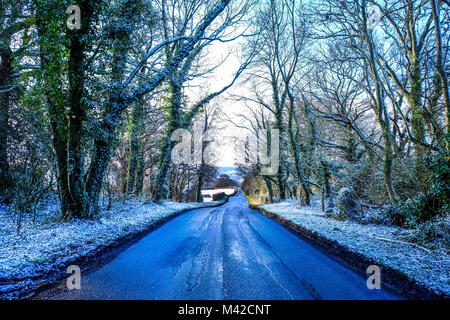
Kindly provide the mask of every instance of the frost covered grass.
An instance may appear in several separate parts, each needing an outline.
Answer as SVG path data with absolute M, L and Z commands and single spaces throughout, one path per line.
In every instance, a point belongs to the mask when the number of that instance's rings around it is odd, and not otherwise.
M 148 229 L 156 223 L 170 216 L 186 210 L 219 205 L 218 202 L 202 203 L 180 203 L 167 201 L 160 204 L 151 203 L 145 204 L 137 202 L 115 203 L 111 211 L 102 211 L 101 216 L 96 220 L 74 220 L 67 222 L 56 222 L 51 218 L 56 215 L 58 208 L 57 203 L 50 202 L 39 214 L 38 220 L 33 223 L 29 218 L 19 234 L 14 222 L 7 213 L 7 207 L 0 207 L 0 298 L 11 298 L 10 293 L 34 288 L 42 275 L 48 274 L 67 267 L 73 261 L 94 255 L 100 249 Z
M 374 260 L 378 263 L 399 271 L 422 286 L 440 294 L 450 296 L 450 263 L 448 255 L 449 249 L 444 247 L 430 249 L 421 247 L 405 241 L 405 235 L 408 231 L 399 227 L 369 224 L 363 225 L 354 221 L 341 221 L 324 216 L 317 204 L 309 207 L 300 207 L 293 201 L 288 200 L 280 203 L 265 205 L 261 208 L 293 222 L 303 228 L 311 231 L 327 239 L 334 241 L 354 251 Z

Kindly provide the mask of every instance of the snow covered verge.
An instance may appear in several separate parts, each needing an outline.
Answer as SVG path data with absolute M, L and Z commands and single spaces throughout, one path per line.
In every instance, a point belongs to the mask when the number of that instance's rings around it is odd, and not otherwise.
M 26 297 L 36 289 L 65 275 L 66 268 L 71 264 L 93 260 L 100 254 L 150 229 L 164 220 L 188 210 L 206 207 L 213 207 L 223 204 L 226 200 L 216 202 L 202 203 L 189 203 L 165 202 L 161 204 L 150 203 L 144 204 L 137 202 L 115 203 L 111 211 L 102 211 L 101 216 L 98 220 L 75 220 L 68 222 L 55 222 L 41 217 L 39 221 L 22 228 L 22 232 L 18 235 L 16 226 L 8 216 L 6 208 L 0 208 L 0 299 L 13 299 Z M 46 207 L 47 211 L 57 210 L 57 206 L 53 203 Z
M 406 241 L 404 235 L 408 231 L 398 227 L 383 225 L 368 224 L 364 225 L 354 221 L 342 221 L 326 217 L 318 206 L 300 207 L 293 201 L 286 201 L 279 203 L 252 207 L 281 223 L 297 233 L 310 239 L 316 244 L 360 270 L 364 273 L 369 265 L 374 264 L 380 266 L 382 279 L 398 289 L 409 298 L 450 298 L 450 271 L 449 248 L 440 248 L 428 249 Z

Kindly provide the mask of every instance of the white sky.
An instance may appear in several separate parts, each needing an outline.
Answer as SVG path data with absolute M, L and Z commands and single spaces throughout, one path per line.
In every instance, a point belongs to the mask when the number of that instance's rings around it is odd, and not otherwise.
M 190 100 L 196 101 L 207 93 L 217 91 L 228 85 L 234 77 L 241 64 L 241 60 L 239 56 L 240 43 L 245 40 L 239 39 L 229 43 L 215 42 L 209 49 L 208 58 L 212 65 L 216 65 L 226 57 L 228 58 L 221 66 L 212 72 L 207 83 L 207 88 L 203 87 L 199 88 L 198 87 L 192 88 L 188 94 Z M 227 121 L 222 121 L 224 117 L 221 115 L 214 125 L 219 127 L 213 134 L 214 141 L 211 147 L 214 148 L 217 160 L 216 165 L 220 167 L 231 167 L 235 166 L 236 158 L 234 143 L 232 137 L 236 137 L 242 134 L 242 129 L 238 129 L 231 123 Z M 239 121 L 235 114 L 242 113 L 243 107 L 242 103 L 234 101 L 230 98 L 233 95 L 245 95 L 246 88 L 239 84 L 241 77 L 235 84 L 219 97 L 210 103 L 210 105 L 215 104 L 220 108 L 220 112 L 227 115 L 234 120 Z M 227 56 L 231 51 L 231 55 Z

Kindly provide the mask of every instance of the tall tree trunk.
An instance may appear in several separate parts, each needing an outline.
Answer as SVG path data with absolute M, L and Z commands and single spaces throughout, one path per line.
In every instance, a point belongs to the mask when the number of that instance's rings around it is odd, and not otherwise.
M 396 196 L 395 193 L 392 182 L 392 171 L 393 157 L 392 136 L 390 130 L 389 118 L 387 113 L 386 108 L 382 99 L 381 88 L 379 88 L 379 84 L 376 84 L 377 98 L 376 114 L 377 120 L 382 130 L 382 134 L 384 142 L 384 148 L 383 155 L 384 153 L 383 166 L 383 177 L 386 189 L 390 200 L 394 200 Z
M 422 144 L 425 140 L 425 124 L 421 99 L 422 94 L 421 83 L 421 74 L 419 60 L 415 52 L 411 57 L 412 61 L 411 87 L 407 99 L 409 104 L 412 116 L 411 126 L 413 135 L 416 140 L 414 141 L 415 157 L 415 171 L 419 182 L 423 181 L 425 172 L 424 163 L 425 148 Z
M 375 112 L 377 121 L 381 128 L 384 142 L 383 176 L 384 181 L 387 193 L 391 201 L 394 200 L 396 196 L 393 186 L 392 181 L 393 146 L 392 141 L 392 134 L 390 128 L 390 118 L 385 103 L 383 89 L 376 62 L 376 49 L 370 32 L 367 28 L 367 16 L 366 7 L 362 6 L 364 10 L 363 15 L 363 29 L 364 35 L 363 39 L 367 46 L 368 50 L 368 57 L 367 62 L 369 67 L 369 71 L 372 77 L 375 87 Z
M 82 127 L 85 116 L 86 107 L 84 97 L 86 62 L 85 52 L 88 48 L 89 37 L 91 33 L 92 23 L 98 15 L 101 2 L 92 0 L 90 1 L 83 1 L 79 4 L 81 13 L 81 29 L 69 30 L 65 25 L 58 22 L 60 8 L 52 8 L 50 3 L 37 1 L 36 24 L 38 29 L 41 61 L 42 79 L 45 84 L 45 94 L 48 106 L 54 146 L 58 164 L 58 187 L 60 195 L 62 213 L 64 218 L 83 217 L 83 213 L 86 209 L 88 200 L 83 177 L 83 158 L 81 144 Z M 64 88 L 62 76 L 65 72 L 64 59 L 66 48 L 68 53 L 68 64 L 67 69 L 69 87 L 67 95 Z M 64 43 L 60 38 L 61 33 L 67 33 L 68 47 L 64 48 Z
M 128 54 L 131 48 L 131 39 L 132 27 L 137 19 L 139 7 L 139 0 L 129 0 L 124 2 L 121 11 L 121 20 L 115 27 L 115 31 L 112 36 L 114 51 L 111 63 L 111 86 L 108 101 L 106 105 L 103 120 L 100 125 L 101 129 L 98 133 L 94 140 L 94 150 L 90 167 L 87 176 L 86 187 L 86 191 L 89 203 L 87 208 L 82 215 L 87 218 L 93 217 L 98 209 L 98 202 L 106 170 L 109 164 L 112 155 L 114 143 L 117 135 L 117 131 L 122 121 L 122 113 L 125 108 L 125 102 L 121 95 L 123 89 L 122 85 L 125 75 Z
M 134 194 L 135 196 L 139 196 L 141 195 L 143 190 L 144 170 L 144 158 L 142 152 L 142 150 L 137 159 L 137 165 L 135 183 Z
M 201 146 L 200 165 L 197 176 L 196 197 L 196 201 L 200 203 L 201 197 L 201 191 L 203 186 L 204 180 L 204 176 L 206 172 L 206 168 L 204 156 L 204 153 L 206 149 L 208 142 L 201 139 Z M 208 122 L 209 116 L 207 112 L 205 112 L 203 123 L 202 131 L 202 135 L 203 135 L 207 132 L 208 128 Z
M 291 148 L 293 152 L 296 173 L 298 181 L 301 186 L 305 200 L 306 205 L 310 205 L 310 196 L 311 192 L 308 184 L 307 183 L 303 168 L 302 167 L 300 155 L 300 151 L 298 143 L 295 137 L 294 125 L 295 111 L 294 97 L 289 92 L 289 118 L 288 122 L 289 126 L 288 130 L 289 134 L 289 139 L 291 144 Z
M 173 79 L 169 81 L 168 88 L 169 96 L 166 107 L 169 113 L 169 121 L 165 136 L 162 142 L 162 147 L 160 160 L 159 162 L 157 174 L 153 188 L 153 201 L 158 202 L 165 196 L 166 190 L 165 182 L 171 161 L 171 154 L 174 144 L 174 143 L 171 139 L 172 135 L 181 125 L 181 86 Z
M 130 123 L 130 149 L 128 161 L 127 180 L 127 191 L 127 195 L 136 194 L 136 187 L 140 178 L 138 176 L 138 172 L 141 166 L 141 145 L 140 141 L 143 128 L 143 99 L 139 99 L 139 101 L 133 104 L 133 108 Z
M 350 124 L 346 124 L 345 126 L 347 131 L 346 134 L 347 139 L 346 140 L 347 144 L 347 148 L 345 150 L 345 159 L 350 163 L 354 163 L 358 160 L 356 154 L 356 147 L 357 145 L 355 137 L 351 133 L 352 129 Z
M 98 209 L 98 201 L 104 178 L 104 176 L 110 160 L 112 151 L 112 141 L 109 139 L 100 140 L 102 139 L 96 139 L 95 143 L 94 152 L 92 158 L 91 163 L 88 174 L 86 180 L 86 190 L 88 198 L 88 206 L 83 213 L 83 218 L 92 218 L 96 213 Z
M 203 175 L 204 170 L 203 155 L 202 157 L 202 163 L 200 166 L 200 168 L 197 176 L 196 195 L 196 202 L 200 202 L 201 200 L 201 192 L 203 185 Z
M 63 218 L 70 218 L 71 214 L 71 205 L 72 200 L 70 191 L 67 142 L 68 140 L 67 119 L 66 98 L 66 91 L 59 89 L 64 87 L 63 85 L 62 76 L 64 68 L 63 62 L 60 58 L 64 49 L 58 38 L 48 29 L 54 13 L 38 4 L 36 12 L 36 24 L 38 32 L 40 53 L 41 67 L 42 72 L 39 76 L 39 80 L 44 84 L 44 93 L 48 109 L 49 118 L 52 135 L 52 141 L 55 152 L 58 172 L 57 173 L 58 188 L 61 210 Z
M 269 194 L 269 199 L 270 203 L 273 203 L 273 188 L 271 180 L 266 176 L 263 176 L 263 178 L 266 184 Z
M 278 87 L 277 82 L 274 75 L 272 73 L 272 89 L 273 99 L 275 107 L 274 106 L 275 112 L 275 128 L 279 130 L 280 141 L 279 156 L 279 164 L 278 171 L 276 175 L 277 182 L 278 188 L 278 195 L 280 200 L 284 200 L 286 197 L 285 174 L 283 166 L 284 162 L 282 143 L 284 134 L 283 116 L 283 112 L 284 102 L 281 102 L 278 91 Z
M 450 97 L 447 74 L 446 73 L 442 57 L 442 40 L 441 36 L 440 15 L 439 0 L 430 0 L 432 10 L 432 14 L 434 22 L 435 35 L 436 39 L 436 61 L 437 71 L 441 80 L 443 92 L 445 108 L 445 131 L 447 135 L 446 145 L 446 149 L 449 154 L 450 150 L 450 143 L 448 135 L 450 134 Z M 447 160 L 448 160 L 450 156 L 448 155 Z
M 68 49 L 69 54 L 68 65 L 69 101 L 70 110 L 68 116 L 69 121 L 68 128 L 68 157 L 70 196 L 71 200 L 69 206 L 73 217 L 82 218 L 85 211 L 88 205 L 87 200 L 83 166 L 84 159 L 83 155 L 83 151 L 81 147 L 82 129 L 86 116 L 86 109 L 85 90 L 86 58 L 85 53 L 87 49 L 87 38 L 91 30 L 91 24 L 95 18 L 97 1 L 84 1 L 80 3 L 81 19 L 81 28 L 68 31 L 68 38 L 69 42 Z
M 12 65 L 13 59 L 11 50 L 7 47 L 0 46 L 0 103 L 0 203 L 11 203 L 11 196 L 9 192 L 11 185 L 9 175 L 8 148 L 8 135 L 10 131 L 9 126 L 9 110 L 11 101 L 12 91 L 11 87 L 13 83 L 11 78 L 13 74 L 13 69 Z
M 332 196 L 331 190 L 330 179 L 331 177 L 330 166 L 328 162 L 322 158 L 321 158 L 320 162 L 322 174 L 323 182 L 323 189 L 325 197 L 326 198 L 330 198 L 328 197 Z

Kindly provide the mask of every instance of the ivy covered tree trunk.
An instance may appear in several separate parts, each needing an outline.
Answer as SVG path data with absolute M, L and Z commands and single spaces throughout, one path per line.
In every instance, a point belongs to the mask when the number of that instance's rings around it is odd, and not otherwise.
M 92 153 L 92 158 L 86 179 L 86 192 L 88 199 L 88 206 L 83 215 L 86 218 L 91 218 L 98 212 L 98 203 L 106 171 L 109 165 L 114 149 L 114 144 L 116 140 L 117 131 L 121 123 L 122 119 L 121 114 L 118 110 L 121 110 L 124 103 L 114 92 L 110 98 L 106 106 L 105 115 L 104 119 L 100 125 L 101 130 L 97 134 L 94 140 L 94 149 Z M 122 79 L 124 71 L 118 72 L 120 65 L 117 61 L 117 69 L 113 68 L 114 73 L 118 79 Z M 115 57 L 119 60 L 125 63 L 126 54 L 122 59 Z M 121 83 L 119 80 L 117 83 Z
M 56 13 L 49 9 L 43 1 L 36 1 L 37 5 L 36 12 L 36 23 L 39 39 L 41 67 L 41 71 L 38 78 L 44 85 L 44 93 L 48 110 L 50 125 L 52 133 L 52 141 L 55 152 L 58 172 L 57 173 L 58 190 L 62 215 L 65 219 L 71 217 L 71 190 L 69 180 L 68 153 L 67 107 L 66 92 L 62 90 L 63 86 L 62 76 L 64 68 L 64 47 L 59 38 L 59 33 L 64 31 L 55 19 Z
M 140 0 L 128 0 L 123 3 L 121 9 L 120 20 L 114 23 L 112 27 L 112 31 L 110 35 L 113 47 L 113 56 L 111 62 L 111 86 L 103 117 L 99 127 L 100 127 L 94 139 L 94 147 L 91 164 L 89 168 L 86 180 L 86 192 L 88 204 L 82 215 L 86 218 L 92 218 L 98 210 L 98 203 L 103 183 L 104 177 L 112 155 L 115 141 L 122 119 L 122 114 L 126 104 L 121 95 L 122 89 L 122 84 L 125 79 L 125 74 L 128 54 L 131 48 L 131 34 L 138 17 L 139 4 Z
M 126 191 L 128 195 L 134 194 L 138 194 L 143 190 L 141 185 L 139 192 L 137 187 L 140 179 L 142 185 L 142 170 L 143 166 L 141 152 L 141 145 L 140 140 L 143 130 L 144 125 L 143 122 L 143 113 L 144 106 L 142 97 L 139 101 L 133 104 L 133 108 L 129 126 L 130 126 L 129 132 L 130 138 L 130 150 L 128 162 L 127 181 L 127 191 Z
M 24 49 L 29 45 L 30 39 L 29 30 L 36 23 L 32 17 L 24 18 L 22 13 L 24 4 L 22 1 L 2 1 L 0 7 L 0 111 L 0 203 L 10 204 L 14 196 L 11 192 L 12 187 L 10 165 L 8 161 L 9 138 L 12 132 L 10 126 L 11 113 L 12 107 L 21 107 L 17 103 L 19 95 L 24 91 L 18 87 L 20 75 L 22 68 L 21 61 L 25 60 L 26 54 Z M 21 38 L 16 36 L 20 33 L 24 34 Z
M 425 173 L 424 158 L 426 149 L 422 144 L 425 140 L 425 124 L 423 112 L 424 112 L 421 100 L 422 96 L 420 63 L 418 58 L 415 53 L 410 57 L 414 60 L 412 61 L 411 86 L 410 91 L 407 97 L 411 112 L 411 122 L 412 132 L 415 139 L 414 143 L 415 153 L 415 170 L 419 181 L 422 181 Z M 410 50 L 416 50 L 414 48 Z
M 346 133 L 347 138 L 346 143 L 347 141 L 346 149 L 344 150 L 345 154 L 345 159 L 350 163 L 354 163 L 358 161 L 357 154 L 356 155 L 357 147 L 357 143 L 355 138 L 352 133 L 352 129 L 350 124 L 346 124 L 345 127 L 347 132 Z
M 164 107 L 167 111 L 169 120 L 168 127 L 162 142 L 161 155 L 155 180 L 153 194 L 153 201 L 158 202 L 165 196 L 167 196 L 167 188 L 165 184 L 167 175 L 171 162 L 171 153 L 174 146 L 174 142 L 171 139 L 173 132 L 179 128 L 180 128 L 181 116 L 181 86 L 173 79 L 169 81 L 167 93 L 170 95 L 167 98 L 166 103 Z
M 111 157 L 112 151 L 112 138 L 105 138 L 103 139 L 96 139 L 94 152 L 92 160 L 87 178 L 86 187 L 86 191 L 88 198 L 88 206 L 83 213 L 83 218 L 91 218 L 95 215 L 98 210 L 98 202 L 103 183 L 104 178 L 105 174 L 107 168 Z
M 10 187 L 8 153 L 7 145 L 8 147 L 9 119 L 9 111 L 12 92 L 12 88 L 10 87 L 13 83 L 12 82 L 13 69 L 12 64 L 13 59 L 9 47 L 2 45 L 0 48 L 0 202 L 9 203 L 11 200 L 8 191 Z
M 200 167 L 199 172 L 197 176 L 196 193 L 195 201 L 198 202 L 202 201 L 201 200 L 201 192 L 203 185 L 203 178 L 204 164 L 202 163 Z M 203 160 L 203 157 L 202 158 Z
M 119 95 L 121 91 L 121 84 L 124 78 L 125 68 L 127 55 L 130 45 L 128 35 L 119 33 L 119 38 L 127 43 L 118 42 L 112 63 L 112 82 L 116 84 L 111 90 L 109 100 L 105 107 L 105 114 L 103 120 L 100 125 L 100 130 L 96 134 L 94 141 L 94 149 L 91 164 L 88 173 L 86 185 L 86 189 L 89 205 L 83 216 L 90 218 L 94 216 L 98 210 L 98 202 L 105 174 L 112 156 L 113 149 L 116 138 L 117 132 L 122 120 L 122 113 L 124 102 Z M 123 29 L 122 32 L 127 33 Z
M 320 163 L 322 177 L 323 189 L 325 199 L 327 199 L 331 197 L 332 196 L 331 189 L 330 181 L 331 177 L 330 167 L 329 163 L 325 160 L 321 158 Z
M 289 126 L 288 130 L 289 134 L 289 139 L 293 153 L 294 159 L 295 168 L 298 181 L 301 187 L 306 205 L 310 205 L 310 197 L 311 191 L 308 184 L 307 185 L 307 180 L 302 166 L 299 146 L 297 141 L 296 141 L 294 129 L 294 120 L 295 116 L 294 101 L 294 97 L 290 95 L 289 112 Z M 307 106 L 304 107 L 307 108 Z
M 272 182 L 269 177 L 265 176 L 263 176 L 263 178 L 266 184 L 268 190 L 269 196 L 269 202 L 272 203 L 273 203 L 273 189 Z
M 208 145 L 208 141 L 202 141 L 201 144 L 202 151 L 200 157 L 200 165 L 198 170 L 197 171 L 197 175 L 196 194 L 195 201 L 200 203 L 201 199 L 201 191 L 203 187 L 204 182 L 204 178 L 206 174 L 207 168 L 205 161 L 205 156 L 204 154 L 206 149 Z M 208 119 L 209 121 L 209 114 L 205 111 L 204 116 L 202 130 L 202 135 L 203 135 L 207 132 L 209 124 Z
M 137 161 L 137 165 L 135 183 L 134 194 L 135 196 L 139 196 L 141 195 L 143 191 L 144 175 L 144 168 L 145 170 L 144 161 L 144 157 L 141 149 L 141 152 L 138 157 Z
M 130 143 L 131 141 L 130 149 L 128 165 L 127 175 L 127 179 L 126 194 L 129 195 L 133 194 L 135 185 L 136 177 L 136 173 L 138 161 L 137 157 L 138 147 L 136 139 L 135 140 L 132 136 Z
M 381 86 L 377 83 L 375 84 L 376 90 L 376 117 L 382 131 L 382 135 L 384 143 L 383 156 L 383 178 L 386 189 L 388 195 L 390 200 L 394 200 L 396 196 L 393 186 L 392 181 L 393 150 L 392 134 L 391 134 L 388 114 L 384 103 Z
M 86 119 L 86 110 L 87 108 L 85 87 L 87 58 L 86 55 L 88 48 L 89 35 L 92 30 L 91 24 L 96 20 L 99 9 L 99 1 L 84 1 L 80 3 L 81 21 L 80 29 L 68 30 L 68 50 L 69 54 L 68 61 L 68 74 L 69 90 L 68 101 L 70 108 L 68 116 L 68 164 L 69 170 L 70 202 L 69 209 L 73 217 L 82 218 L 86 217 L 85 213 L 88 206 L 88 198 L 86 192 L 86 187 L 84 177 L 84 161 L 83 148 L 81 147 L 83 124 Z
M 383 156 L 383 177 L 386 190 L 390 200 L 394 200 L 396 196 L 393 186 L 392 181 L 393 150 L 392 134 L 390 128 L 390 118 L 385 103 L 385 98 L 383 93 L 383 89 L 376 63 L 375 56 L 376 53 L 374 45 L 369 36 L 365 38 L 368 49 L 368 67 L 374 83 L 375 91 L 374 98 L 376 118 L 381 129 L 384 142 Z M 368 35 L 367 31 L 365 35 Z
M 275 128 L 279 130 L 280 143 L 279 154 L 279 164 L 278 171 L 276 175 L 277 182 L 278 188 L 278 196 L 280 200 L 284 200 L 286 197 L 285 174 L 283 166 L 284 162 L 283 151 L 283 138 L 284 134 L 283 115 L 284 98 L 280 99 L 278 91 L 278 85 L 274 75 L 272 73 L 272 86 L 273 100 L 275 107 Z
M 45 94 L 47 102 L 51 127 L 53 136 L 53 143 L 56 155 L 58 170 L 58 186 L 60 197 L 62 214 L 64 218 L 78 217 L 83 219 L 88 203 L 88 198 L 86 193 L 83 167 L 84 159 L 81 144 L 83 123 L 85 119 L 86 106 L 85 97 L 86 52 L 88 48 L 89 37 L 93 23 L 99 14 L 99 1 L 84 1 L 78 4 L 82 13 L 80 29 L 69 30 L 65 24 L 65 20 L 60 18 L 64 13 L 66 8 L 52 2 L 36 1 L 37 6 L 36 21 L 39 37 L 42 78 L 45 88 Z M 63 74 L 67 71 L 68 79 L 68 91 L 64 90 Z M 66 34 L 66 39 L 61 39 L 61 34 Z M 65 58 L 67 58 L 67 66 L 65 66 Z
M 445 140 L 447 155 L 446 160 L 450 160 L 450 137 L 448 136 L 450 133 L 450 94 L 448 82 L 448 77 L 445 68 L 443 60 L 443 49 L 441 28 L 440 21 L 440 5 L 439 1 L 434 0 L 430 0 L 434 25 L 435 36 L 436 42 L 436 66 L 437 72 L 442 83 L 442 87 L 445 109 L 445 133 L 447 134 L 446 141 Z

